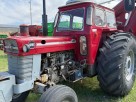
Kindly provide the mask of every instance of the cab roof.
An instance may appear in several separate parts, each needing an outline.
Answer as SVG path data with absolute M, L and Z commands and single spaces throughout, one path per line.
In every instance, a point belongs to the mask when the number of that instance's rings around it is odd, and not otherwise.
M 114 10 L 101 5 L 95 3 L 90 1 L 89 3 L 89 0 L 87 0 L 80 2 L 76 2 L 70 3 L 64 6 L 59 7 L 59 9 L 65 9 L 65 11 L 68 7 L 68 10 L 70 6 L 71 8 L 73 7 L 77 8 L 75 7 L 81 7 L 82 5 L 85 6 L 93 5 L 97 7 L 98 7 L 112 11 L 114 11 Z
M 90 2 L 98 3 L 95 1 L 97 0 L 93 1 L 95 0 L 68 0 L 66 3 L 66 5 L 69 5 L 77 3 Z

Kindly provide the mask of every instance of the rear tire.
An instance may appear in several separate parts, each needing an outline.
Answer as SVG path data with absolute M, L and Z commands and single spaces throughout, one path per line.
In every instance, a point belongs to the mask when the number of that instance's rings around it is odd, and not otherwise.
M 54 86 L 50 88 L 44 93 L 43 94 L 40 99 L 39 102 L 78 102 L 77 96 L 73 89 L 72 89 L 69 87 L 62 85 L 57 85 L 55 86 Z
M 98 59 L 98 70 L 97 68 L 98 74 L 98 78 L 100 85 L 100 86 L 106 93 L 117 96 L 123 96 L 128 94 L 131 90 L 133 86 L 135 78 L 136 62 L 135 57 L 136 59 L 136 44 L 135 39 L 131 34 L 123 33 L 119 33 L 117 34 L 112 35 L 107 39 L 108 40 L 104 42 L 103 46 L 100 50 L 100 55 Z
M 12 101 L 10 102 L 25 102 L 25 100 L 26 100 L 28 96 L 30 91 L 29 91 L 16 95 L 14 95 Z

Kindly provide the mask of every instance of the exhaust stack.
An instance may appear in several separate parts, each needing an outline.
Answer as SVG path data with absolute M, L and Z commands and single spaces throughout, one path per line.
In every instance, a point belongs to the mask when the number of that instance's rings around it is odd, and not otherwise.
M 43 0 L 43 9 L 42 22 L 43 31 L 43 35 L 46 36 L 48 35 L 48 29 L 47 20 L 46 7 L 46 2 L 47 1 Z

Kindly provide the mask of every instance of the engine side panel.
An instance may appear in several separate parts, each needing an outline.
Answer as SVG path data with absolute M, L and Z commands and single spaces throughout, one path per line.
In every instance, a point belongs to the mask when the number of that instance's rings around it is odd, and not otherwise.
M 10 73 L 14 75 L 15 75 L 16 79 L 18 84 L 23 83 L 27 81 L 35 80 L 35 79 L 39 77 L 41 64 L 41 55 L 24 56 L 23 57 L 8 55 L 8 63 L 9 73 Z

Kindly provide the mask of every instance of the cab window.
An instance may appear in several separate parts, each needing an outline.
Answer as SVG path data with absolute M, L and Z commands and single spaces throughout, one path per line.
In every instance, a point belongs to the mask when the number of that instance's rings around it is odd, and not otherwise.
M 68 15 L 62 14 L 61 17 L 60 22 L 58 26 L 59 28 L 68 29 L 70 28 L 70 15 Z
M 92 25 L 92 7 L 88 7 L 87 9 L 87 13 L 86 24 L 91 25 Z
M 57 28 L 58 31 L 73 30 L 82 30 L 83 29 L 84 19 L 84 8 L 77 8 L 79 9 L 75 9 L 66 11 L 60 13 L 60 18 Z
M 103 10 L 99 8 L 97 8 L 96 7 L 95 12 L 94 22 L 96 26 L 104 26 L 105 24 L 105 15 Z
M 115 28 L 116 26 L 116 22 L 114 13 L 110 11 L 106 11 L 107 24 L 109 27 Z
M 77 30 L 80 29 L 78 30 L 82 29 L 83 25 L 83 18 L 81 17 L 74 16 L 73 19 L 72 29 L 75 29 Z

